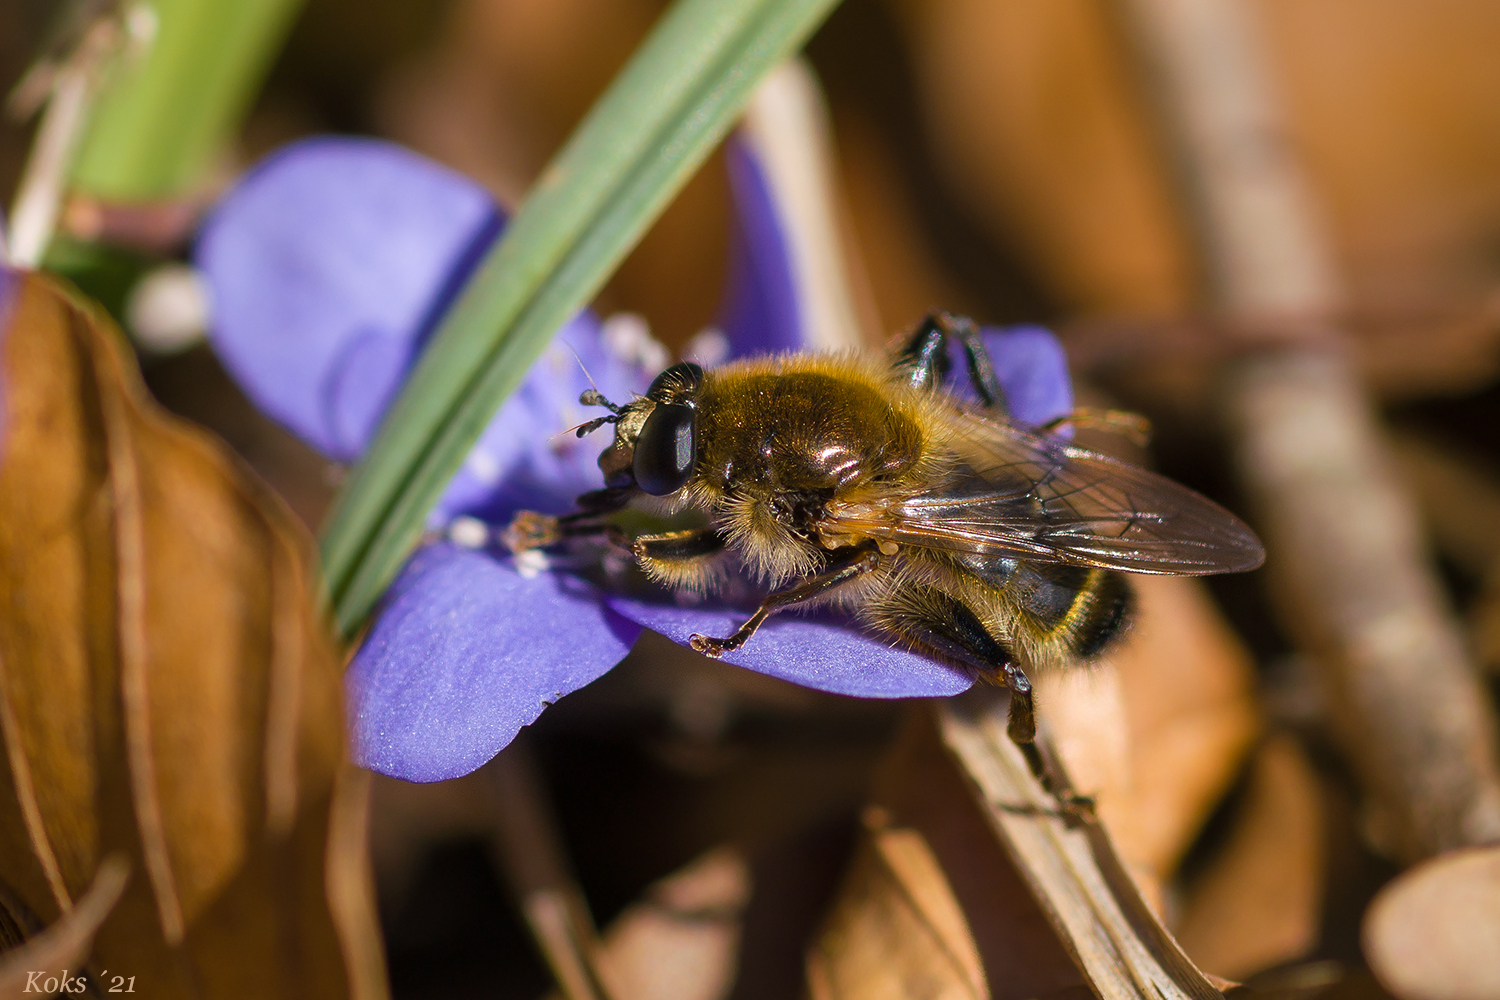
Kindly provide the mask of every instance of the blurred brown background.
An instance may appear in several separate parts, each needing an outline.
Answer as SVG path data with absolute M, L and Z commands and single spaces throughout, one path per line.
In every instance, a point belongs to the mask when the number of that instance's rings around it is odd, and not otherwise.
M 846 0 L 807 49 L 831 105 L 847 243 L 876 341 L 907 327 L 935 305 L 991 322 L 1038 320 L 1057 325 L 1070 349 L 1085 399 L 1140 409 L 1158 426 L 1152 461 L 1168 473 L 1233 506 L 1238 502 L 1212 406 L 1212 363 L 1236 344 L 1211 312 L 1184 182 L 1120 8 L 1103 0 Z M 1339 315 L 1357 366 L 1393 428 L 1400 469 L 1422 509 L 1443 581 L 1494 684 L 1500 643 L 1500 211 L 1500 6 L 1480 0 L 1254 0 L 1269 70 L 1347 294 Z M 1160 594 L 1165 620 L 1202 622 L 1201 634 L 1178 643 L 1185 679 L 1121 663 L 1136 770 L 1160 783 L 1132 808 L 1170 830 L 1115 830 L 1190 951 L 1212 971 L 1269 982 L 1352 970 L 1348 995 L 1383 995 L 1363 973 L 1358 920 L 1375 891 L 1399 869 L 1372 845 L 1356 782 L 1328 739 L 1306 663 L 1275 621 L 1258 575 L 1211 581 L 1212 606 L 1195 590 Z M 573 862 L 601 927 L 656 879 L 727 840 L 745 845 L 753 877 L 734 997 L 784 997 L 801 991 L 803 952 L 845 869 L 873 768 L 895 735 L 901 708 L 798 690 L 647 642 L 624 667 L 553 709 L 532 729 Z M 310 0 L 241 135 L 240 164 L 300 135 L 333 130 L 386 135 L 474 176 L 512 206 L 664 9 L 657 0 Z M 540 996 L 549 986 L 488 853 L 491 835 L 473 781 L 430 787 L 380 786 L 374 840 L 396 996 Z M 725 276 L 731 220 L 726 173 L 718 156 L 685 189 L 610 283 L 598 307 L 641 313 L 673 349 L 713 320 Z M 165 403 L 220 431 L 314 523 L 330 493 L 329 469 L 237 398 L 205 347 L 149 364 L 148 380 Z M 45 24 L 49 3 L 0 1 L 0 80 L 16 80 Z M 1173 693 L 1208 735 L 1154 751 L 1140 735 Z M 29 132 L 10 123 L 0 133 L 0 191 L 14 188 Z

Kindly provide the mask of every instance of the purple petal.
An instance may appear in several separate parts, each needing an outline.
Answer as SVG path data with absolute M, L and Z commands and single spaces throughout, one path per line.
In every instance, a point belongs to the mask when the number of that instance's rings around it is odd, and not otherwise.
M 500 231 L 503 219 L 496 205 L 479 184 L 393 144 L 368 139 L 319 137 L 290 145 L 256 166 L 220 203 L 201 232 L 194 259 L 207 278 L 212 298 L 211 340 L 221 359 L 259 407 L 333 458 L 352 461 L 362 451 L 433 322 Z
M 724 655 L 724 661 L 825 692 L 872 698 L 939 697 L 957 694 L 971 687 L 975 679 L 966 672 L 890 646 L 860 631 L 855 625 L 827 616 L 782 615 L 770 619 L 743 648 Z M 749 616 L 744 612 L 723 608 L 703 607 L 685 608 L 609 595 L 608 605 L 624 616 L 687 647 L 694 632 L 711 636 L 728 636 Z
M 987 327 L 982 329 L 983 339 L 1006 397 L 1007 404 L 1012 415 L 1021 422 L 1037 425 L 1065 414 L 1073 408 L 1071 380 L 1065 352 L 1057 338 L 1046 328 L 1032 324 L 1005 328 Z M 969 379 L 967 362 L 961 344 L 950 343 L 951 370 L 944 388 L 951 394 L 972 401 L 978 398 Z
M 441 543 L 419 550 L 390 590 L 386 606 L 346 673 L 346 690 L 355 762 L 383 774 L 422 783 L 465 775 L 492 758 L 551 703 L 602 675 L 624 657 L 641 629 L 602 605 L 596 588 L 573 577 L 545 572 L 529 579 L 490 555 Z
M 736 210 L 736 220 L 730 258 L 730 274 L 719 324 L 729 344 L 731 357 L 800 349 L 806 347 L 791 256 L 769 181 L 748 143 L 735 136 L 726 145 L 727 168 Z
M 490 197 L 474 182 L 394 145 L 367 140 L 319 138 L 292 145 L 260 165 L 221 203 L 199 241 L 198 260 L 209 280 L 214 302 L 213 341 L 226 365 L 262 408 L 331 456 L 347 461 L 359 456 L 435 320 L 499 232 L 501 217 Z M 579 493 L 603 486 L 596 459 L 611 438 L 608 430 L 581 441 L 562 432 L 596 415 L 576 402 L 590 378 L 609 399 L 625 400 L 645 389 L 654 373 L 641 370 L 629 350 L 610 350 L 593 315 L 585 312 L 563 327 L 555 344 L 493 420 L 433 514 L 434 524 L 463 513 L 503 522 L 519 507 L 562 512 Z

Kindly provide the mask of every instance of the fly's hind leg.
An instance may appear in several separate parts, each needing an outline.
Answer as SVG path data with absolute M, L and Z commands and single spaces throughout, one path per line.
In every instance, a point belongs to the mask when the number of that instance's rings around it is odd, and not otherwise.
M 1006 411 L 1005 396 L 977 327 L 971 320 L 939 311 L 927 316 L 895 356 L 894 363 L 907 371 L 906 381 L 914 388 L 938 388 L 952 366 L 948 354 L 949 339 L 957 339 L 963 345 L 968 364 L 970 380 L 984 405 Z
M 969 668 L 1005 686 L 1010 693 L 1007 733 L 1021 752 L 1034 776 L 1067 812 L 1075 814 L 1092 808 L 1092 799 L 1068 791 L 1053 776 L 1035 742 L 1036 720 L 1031 682 L 1004 645 L 991 635 L 975 613 L 959 600 L 933 587 L 909 588 L 879 601 L 867 609 L 867 615 L 879 629 L 914 646 L 917 650 Z
M 1143 448 L 1149 445 L 1152 431 L 1150 421 L 1144 416 L 1126 411 L 1088 407 L 1077 407 L 1062 415 L 1039 425 L 1038 429 L 1044 432 L 1051 433 L 1064 426 L 1102 430 L 1123 436 L 1137 446 Z

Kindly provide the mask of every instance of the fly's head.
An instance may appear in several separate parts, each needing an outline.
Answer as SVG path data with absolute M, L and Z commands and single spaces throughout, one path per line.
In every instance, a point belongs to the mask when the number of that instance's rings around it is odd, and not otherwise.
M 600 455 L 599 463 L 607 488 L 636 488 L 649 496 L 665 497 L 677 492 L 691 479 L 700 454 L 698 396 L 703 380 L 703 369 L 693 362 L 682 362 L 669 367 L 656 377 L 645 395 L 622 406 L 614 405 L 593 389 L 579 397 L 582 404 L 604 406 L 612 412 L 578 428 L 580 437 L 606 424 L 615 424 L 614 442 Z

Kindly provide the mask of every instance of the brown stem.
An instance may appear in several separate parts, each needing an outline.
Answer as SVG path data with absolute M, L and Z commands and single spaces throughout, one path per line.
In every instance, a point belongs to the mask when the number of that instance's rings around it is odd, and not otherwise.
M 609 1000 L 598 972 L 599 939 L 582 894 L 573 877 L 561 844 L 561 838 L 525 738 L 515 741 L 481 771 L 493 805 L 497 852 L 532 934 L 566 1000 Z

